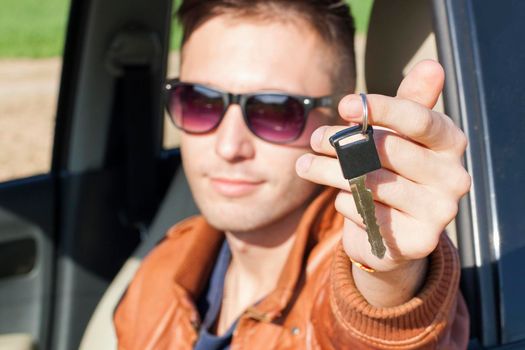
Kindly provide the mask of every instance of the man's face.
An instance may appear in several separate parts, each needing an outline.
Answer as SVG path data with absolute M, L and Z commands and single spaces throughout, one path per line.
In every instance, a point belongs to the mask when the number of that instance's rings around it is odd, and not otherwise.
M 225 231 L 244 232 L 263 228 L 303 209 L 307 202 L 319 189 L 316 185 L 301 179 L 296 175 L 295 164 L 298 157 L 308 151 L 310 134 L 320 125 L 334 123 L 335 118 L 330 116 L 330 111 L 317 109 L 310 113 L 305 130 L 299 139 L 288 145 L 278 145 L 261 140 L 251 133 L 245 124 L 239 105 L 231 105 L 218 128 L 213 132 L 202 135 L 182 134 L 181 145 L 184 168 L 197 205 L 210 224 Z M 313 30 L 299 20 L 287 23 L 231 18 L 227 16 L 218 16 L 206 22 L 194 32 L 183 47 L 180 77 L 182 81 L 204 84 L 234 93 L 244 93 L 270 90 L 316 97 L 331 94 L 331 69 L 334 64 L 331 52 Z

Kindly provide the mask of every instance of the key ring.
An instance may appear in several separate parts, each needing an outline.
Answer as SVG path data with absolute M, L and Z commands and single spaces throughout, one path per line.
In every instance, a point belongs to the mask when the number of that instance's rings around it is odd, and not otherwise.
M 360 93 L 363 109 L 363 115 L 362 130 L 362 134 L 366 134 L 368 126 L 368 109 L 367 98 L 365 93 Z

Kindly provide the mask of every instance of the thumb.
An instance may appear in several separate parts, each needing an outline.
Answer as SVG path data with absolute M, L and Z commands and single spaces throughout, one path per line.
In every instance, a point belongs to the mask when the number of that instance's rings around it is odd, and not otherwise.
M 443 68 L 438 62 L 431 60 L 423 60 L 414 66 L 403 80 L 400 85 L 397 92 L 397 97 L 414 101 L 431 109 L 434 107 L 443 88 L 445 76 Z

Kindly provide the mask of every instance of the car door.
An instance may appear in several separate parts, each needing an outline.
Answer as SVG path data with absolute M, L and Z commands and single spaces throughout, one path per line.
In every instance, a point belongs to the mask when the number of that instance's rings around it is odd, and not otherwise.
M 524 132 L 525 85 L 522 77 L 525 77 L 525 42 L 522 37 L 525 29 L 523 18 L 525 11 L 525 1 L 450 0 L 437 1 L 433 2 L 440 56 L 447 74 L 445 97 L 447 111 L 462 127 L 469 139 L 465 162 L 473 181 L 470 194 L 461 204 L 458 220 L 458 238 L 462 264 L 462 290 L 468 302 L 471 319 L 471 349 L 525 349 L 525 283 L 523 277 L 523 268 L 525 261 L 525 197 L 522 183 L 525 179 Z
M 32 342 L 39 345 L 47 343 L 50 329 L 48 321 L 52 312 L 52 298 L 55 256 L 56 224 L 54 217 L 56 206 L 56 187 L 55 174 L 51 171 L 41 175 L 15 179 L 0 183 L 0 344 L 26 344 L 31 347 Z
M 171 1 L 144 2 L 140 1 L 91 1 L 73 0 L 69 3 L 58 104 L 55 110 L 53 148 L 47 170 L 32 176 L 22 176 L 0 183 L 0 346 L 16 344 L 27 347 L 33 344 L 39 349 L 72 349 L 77 348 L 88 321 L 97 303 L 110 282 L 141 239 L 173 173 L 180 163 L 178 151 L 164 152 L 162 146 L 163 103 L 161 90 L 163 86 L 168 46 L 168 24 L 171 18 Z
M 368 35 L 366 65 L 366 75 L 369 91 L 395 95 L 397 87 L 407 69 L 406 64 L 426 57 L 420 54 L 429 44 L 433 46 L 433 31 L 440 61 L 445 70 L 446 79 L 443 97 L 445 112 L 466 132 L 469 142 L 464 162 L 472 178 L 471 192 L 462 199 L 455 225 L 462 266 L 461 290 L 468 304 L 470 319 L 470 349 L 525 349 L 525 313 L 523 267 L 525 263 L 525 195 L 522 183 L 525 178 L 524 133 L 525 85 L 523 80 L 524 74 L 525 42 L 522 38 L 525 28 L 523 17 L 525 5 L 524 1 L 444 0 L 423 1 L 415 0 L 375 0 Z
M 56 215 L 58 204 L 57 198 L 58 182 L 57 172 L 51 165 L 58 92 L 62 60 L 59 54 L 62 50 L 63 40 L 51 41 L 64 37 L 69 7 L 68 1 L 55 2 L 54 6 L 36 6 L 39 16 L 48 16 L 54 11 L 53 24 L 49 26 L 41 26 L 46 19 L 27 12 L 31 5 L 26 1 L 3 3 L 0 34 L 0 217 L 0 349 L 31 349 L 33 345 L 38 348 L 44 348 L 49 341 L 52 328 L 50 322 L 53 312 L 53 298 L 55 282 L 57 227 Z M 30 45 L 22 45 L 33 39 L 37 33 L 40 40 Z M 52 56 L 36 59 L 18 57 L 43 56 Z M 22 27 L 16 21 L 33 23 Z

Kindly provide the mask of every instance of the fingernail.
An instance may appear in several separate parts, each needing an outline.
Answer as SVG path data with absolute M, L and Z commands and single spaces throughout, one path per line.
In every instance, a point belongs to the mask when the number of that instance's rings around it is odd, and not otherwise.
M 363 110 L 362 103 L 356 96 L 356 98 L 352 97 L 353 98 L 346 102 L 342 105 L 341 112 L 343 117 L 351 118 L 352 119 L 361 118 Z
M 328 127 L 329 126 L 321 126 L 314 131 L 311 136 L 311 143 L 312 147 L 316 147 L 318 149 L 320 148 L 322 140 L 324 136 L 325 132 Z
M 302 156 L 296 161 L 296 169 L 298 173 L 306 173 L 309 169 L 312 163 L 313 159 L 313 155 L 311 154 L 306 154 Z

